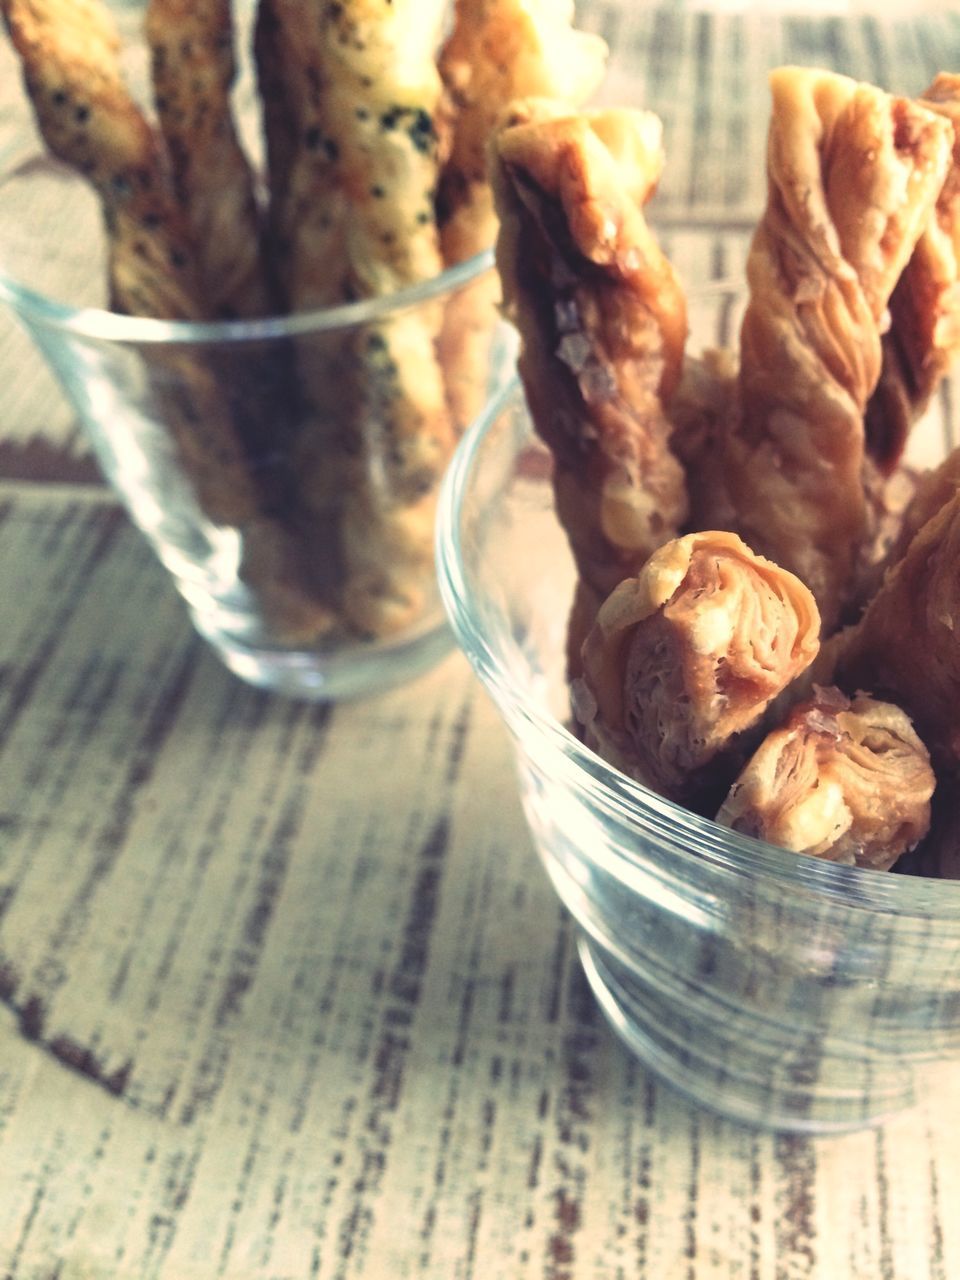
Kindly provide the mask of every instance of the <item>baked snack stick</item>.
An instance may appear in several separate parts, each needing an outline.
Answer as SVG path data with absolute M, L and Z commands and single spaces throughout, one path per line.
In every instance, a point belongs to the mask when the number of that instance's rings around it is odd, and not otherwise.
M 108 10 L 96 0 L 2 0 L 2 14 L 23 65 L 25 82 L 43 139 L 54 154 L 89 180 L 100 198 L 106 231 L 111 307 L 123 313 L 177 320 L 203 319 L 189 233 L 169 182 L 160 142 L 133 100 L 120 72 L 119 41 Z M 274 499 L 263 493 L 225 403 L 222 389 L 203 359 L 184 346 L 176 350 L 151 350 L 145 371 L 154 405 L 173 443 L 170 484 L 183 474 L 200 509 L 213 524 L 240 529 L 239 571 L 279 632 L 300 638 L 314 630 L 319 607 L 303 587 L 297 550 L 283 529 L 266 514 Z
M 159 141 L 129 92 L 120 70 L 120 42 L 109 10 L 98 0 L 2 0 L 0 11 L 21 62 L 25 84 L 43 140 L 53 155 L 83 175 L 98 193 L 107 230 L 108 282 L 112 309 L 122 312 L 168 319 L 197 319 L 202 313 L 189 231 L 170 190 Z
M 268 204 L 265 220 L 265 265 L 284 311 L 297 312 L 330 307 L 349 300 L 345 243 L 347 200 L 337 175 L 335 147 L 326 130 L 327 74 L 323 64 L 325 38 L 321 23 L 326 6 L 314 0 L 259 0 L 254 26 L 254 52 L 266 151 Z M 317 330 L 294 340 L 287 397 L 299 396 L 300 435 L 291 448 L 296 489 L 288 509 L 288 521 L 315 568 L 318 588 L 337 613 L 342 574 L 340 563 L 340 505 L 349 489 L 350 443 L 343 419 L 349 417 L 348 360 L 342 333 Z
M 886 473 L 896 465 L 913 424 L 924 412 L 935 390 L 960 353 L 960 75 L 939 74 L 919 99 L 922 105 L 943 116 L 952 129 L 952 160 L 932 214 L 890 298 L 890 327 L 883 337 L 883 365 L 879 385 L 866 409 L 868 451 Z
M 106 230 L 111 307 L 119 312 L 178 320 L 204 319 L 188 228 L 170 187 L 159 141 L 134 101 L 121 75 L 118 41 L 108 10 L 94 0 L 2 0 L 2 13 L 23 65 L 25 82 L 43 139 L 53 153 L 88 179 L 100 198 Z M 185 470 L 204 512 L 216 523 L 238 524 L 259 514 L 259 496 L 243 450 L 208 371 L 184 349 L 151 359 L 152 381 Z
M 841 864 L 886 870 L 924 838 L 930 825 L 931 799 L 936 782 L 927 751 L 903 710 L 860 693 L 852 701 L 833 688 L 816 688 L 812 699 L 793 708 L 785 724 L 768 735 L 735 781 L 715 820 L 722 825 L 789 850 Z
M 339 183 L 350 205 L 344 240 L 344 263 L 353 297 L 387 297 L 406 287 L 435 278 L 443 270 L 433 207 L 440 162 L 439 118 L 441 87 L 435 61 L 444 9 L 442 0 L 348 0 L 324 10 L 322 24 L 326 127 Z M 433 517 L 439 481 L 455 443 L 436 348 L 443 307 L 422 304 L 360 329 L 350 344 L 352 402 L 348 424 L 353 450 L 341 526 L 344 575 L 344 608 L 348 621 L 359 631 L 376 636 L 388 635 L 415 622 L 433 593 Z
M 261 248 L 262 237 L 252 169 L 240 145 L 233 118 L 230 96 L 236 70 L 230 0 L 149 0 L 145 21 L 157 114 L 171 164 L 174 189 L 191 231 L 197 267 L 198 285 L 207 313 L 216 318 L 256 317 L 275 313 L 277 303 L 268 286 Z M 283 472 L 295 424 L 293 373 L 288 351 L 273 348 L 248 364 L 231 359 L 221 369 L 222 353 L 214 348 L 209 359 L 266 501 L 283 515 L 291 505 L 292 478 Z
M 858 622 L 833 636 L 824 647 L 811 675 L 820 684 L 834 684 L 844 690 L 867 689 L 879 697 L 889 697 L 908 712 L 938 768 L 954 773 L 960 765 L 960 513 L 960 490 L 955 493 L 915 536 L 900 561 L 891 568 Z
M 865 447 L 864 412 L 880 373 L 880 338 L 889 296 L 930 215 L 949 164 L 953 133 L 947 121 L 920 105 L 832 73 L 789 67 L 771 73 L 773 105 L 768 146 L 768 202 L 748 255 L 749 300 L 741 331 L 740 414 L 723 442 L 723 480 L 738 516 L 737 528 L 750 544 L 799 576 L 815 593 L 827 633 L 836 622 L 856 568 L 858 549 L 869 533 L 864 483 Z
M 145 21 L 157 114 L 170 159 L 175 190 L 192 233 L 200 289 L 208 314 L 220 318 L 263 316 L 273 311 L 261 257 L 261 236 L 251 167 L 239 143 L 231 109 L 230 94 L 236 70 L 230 0 L 149 0 Z
M 438 64 L 449 99 L 452 128 L 451 151 L 442 168 L 438 196 L 438 218 L 445 262 L 455 264 L 493 244 L 497 220 L 488 179 L 487 150 L 503 106 L 519 98 L 544 97 L 572 108 L 582 105 L 598 87 L 604 75 L 608 51 L 603 38 L 573 28 L 574 6 L 566 0 L 457 0 L 452 30 L 441 51 Z
M 470 258 L 494 245 L 497 222 L 488 174 L 487 150 L 503 106 L 519 98 L 545 97 L 573 108 L 582 105 L 602 82 L 608 49 L 601 37 L 574 29 L 574 6 L 566 0 L 456 0 L 452 29 L 437 61 L 446 92 L 451 123 L 451 148 L 441 170 L 437 199 L 438 220 L 444 261 L 448 266 Z M 460 431 L 472 421 L 485 400 L 492 329 L 500 293 L 497 277 L 487 275 L 453 297 L 447 304 L 441 339 L 441 356 L 454 423 Z
M 895 565 L 902 559 L 914 538 L 924 526 L 960 489 L 960 447 L 952 450 L 937 467 L 921 473 L 913 479 L 912 496 L 901 517 L 897 534 L 879 568 L 875 585 L 879 585 L 883 572 Z
M 329 74 L 324 62 L 327 37 L 324 19 L 328 6 L 316 0 L 260 0 L 255 39 L 258 84 L 263 100 L 270 198 L 269 220 L 270 249 L 285 308 L 294 312 L 333 305 L 349 297 L 345 260 L 346 195 L 338 178 L 336 148 L 327 129 Z
M 298 147 L 298 121 L 288 82 L 281 25 L 274 0 L 259 0 L 254 20 L 253 49 L 257 89 L 260 102 L 265 158 L 265 175 L 267 202 L 264 239 L 265 265 L 268 275 L 279 289 L 278 264 L 274 256 L 276 249 L 278 211 L 284 208 L 289 196 L 291 174 Z
M 756 555 L 732 532 L 706 532 L 675 539 L 655 551 L 637 576 L 626 579 L 605 599 L 582 649 L 583 676 L 573 687 L 574 709 L 596 751 L 620 769 L 668 798 L 697 807 L 719 787 L 715 809 L 739 765 L 740 735 L 757 725 L 769 703 L 807 667 L 818 652 L 820 620 L 812 593 L 789 572 Z
M 522 340 L 518 366 L 535 427 L 553 454 L 555 502 L 583 581 L 602 599 L 623 578 L 637 572 L 654 548 L 673 537 L 687 514 L 683 469 L 670 451 L 670 424 L 663 405 L 677 382 L 686 334 L 685 300 L 676 275 L 654 240 L 641 208 L 655 186 L 662 167 L 661 128 L 656 116 L 638 111 L 608 111 L 570 115 L 545 100 L 517 103 L 494 139 L 492 175 L 500 227 L 496 248 L 506 313 L 515 322 Z

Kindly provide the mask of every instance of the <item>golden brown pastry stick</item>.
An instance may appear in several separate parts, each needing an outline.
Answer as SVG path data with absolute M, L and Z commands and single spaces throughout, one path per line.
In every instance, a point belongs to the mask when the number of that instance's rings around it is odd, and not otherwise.
M 3 15 L 23 64 L 25 81 L 44 140 L 55 155 L 87 177 L 100 197 L 106 229 L 111 303 L 115 310 L 167 319 L 203 319 L 188 229 L 169 185 L 159 142 L 125 86 L 119 66 L 119 43 L 108 11 L 95 0 L 3 0 Z M 217 523 L 238 524 L 259 514 L 259 498 L 242 448 L 209 374 L 189 353 L 181 352 L 153 360 L 153 369 L 166 362 L 170 374 L 157 382 L 158 394 L 184 466 L 204 511 Z
M 869 534 L 864 486 L 865 437 L 863 415 L 880 371 L 880 335 L 890 294 L 928 219 L 948 166 L 953 133 L 947 121 L 915 103 L 832 73 L 783 67 L 771 75 L 773 105 L 768 148 L 769 201 L 750 248 L 747 267 L 750 297 L 741 332 L 741 418 L 725 439 L 723 477 L 738 517 L 738 529 L 750 544 L 802 578 L 815 592 L 827 631 L 834 624 L 852 580 L 859 546 Z
M 582 105 L 594 92 L 603 77 L 608 50 L 603 38 L 573 29 L 573 4 L 563 0 L 457 0 L 452 30 L 440 53 L 439 68 L 449 97 L 452 120 L 452 147 L 442 170 L 438 198 L 439 219 L 445 262 L 456 263 L 492 246 L 496 231 L 496 218 L 488 180 L 487 149 L 503 106 L 519 98 L 544 97 L 573 108 Z
M 889 697 L 909 714 L 938 767 L 955 771 L 960 763 L 960 520 L 960 491 L 955 493 L 913 539 L 902 558 L 889 572 L 859 621 L 830 639 L 811 673 L 819 683 L 835 684 L 843 690 L 868 689 L 879 697 Z
M 328 6 L 320 0 L 267 0 L 261 8 L 258 72 L 259 83 L 269 108 L 265 115 L 271 186 L 270 224 L 273 254 L 287 310 L 299 311 L 333 305 L 348 298 L 345 240 L 348 199 L 338 178 L 336 146 L 328 131 L 329 73 L 324 63 L 326 36 L 323 18 Z
M 819 616 L 811 592 L 790 573 L 754 554 L 734 533 L 709 531 L 676 539 L 655 551 L 639 574 L 623 581 L 604 602 L 582 649 L 583 677 L 574 687 L 574 708 L 598 752 L 624 772 L 672 799 L 693 804 L 718 785 L 722 796 L 739 762 L 719 759 L 739 746 L 736 737 L 756 725 L 768 704 L 812 661 L 818 650 Z
M 269 205 L 266 220 L 266 256 L 268 269 L 284 309 L 295 312 L 331 307 L 350 299 L 345 245 L 347 200 L 337 174 L 336 148 L 328 133 L 326 119 L 328 73 L 323 65 L 325 38 L 322 21 L 327 6 L 316 0 L 260 0 L 256 17 L 254 47 L 258 87 L 261 96 L 268 171 Z M 326 597 L 336 600 L 342 587 L 340 560 L 340 505 L 349 491 L 351 461 L 347 426 L 352 414 L 348 343 L 342 333 L 316 331 L 294 340 L 295 370 L 290 379 L 290 392 L 302 391 L 301 432 L 293 450 L 297 506 L 291 517 L 302 541 L 316 559 Z
M 274 0 L 259 0 L 254 25 L 253 48 L 257 88 L 260 100 L 265 153 L 267 198 L 265 249 L 267 273 L 276 281 L 278 265 L 274 255 L 276 248 L 278 210 L 285 208 L 289 195 L 291 175 L 298 147 L 298 120 L 288 83 L 289 70 L 285 69 L 284 45 L 281 27 Z
M 433 207 L 440 162 L 439 118 L 441 86 L 435 60 L 444 8 L 442 0 L 347 0 L 325 9 L 323 21 L 327 134 L 335 152 L 337 174 L 350 205 L 345 242 L 345 261 L 351 289 L 357 297 L 382 297 L 437 276 L 443 268 Z M 433 591 L 433 515 L 439 481 L 455 442 L 436 350 L 443 310 L 439 305 L 411 309 L 364 331 L 350 349 L 355 363 L 353 436 L 357 452 L 342 527 L 346 617 L 357 629 L 380 637 L 406 627 L 420 615 Z
M 465 260 L 493 246 L 496 233 L 496 217 L 488 175 L 487 149 L 503 105 L 520 98 L 545 97 L 574 108 L 585 102 L 599 85 L 605 70 L 607 46 L 600 37 L 573 29 L 573 4 L 562 0 L 457 0 L 451 32 L 444 45 L 438 63 L 448 98 L 451 121 L 451 148 L 440 175 L 437 204 L 443 258 L 447 266 Z M 501 290 L 493 274 L 457 294 L 447 305 L 441 339 L 441 359 L 445 370 L 451 410 L 458 432 L 471 422 L 484 402 L 488 380 L 490 342 Z
M 866 410 L 868 450 L 885 473 L 896 465 L 913 424 L 924 412 L 936 387 L 960 354 L 960 75 L 939 74 L 919 100 L 922 105 L 943 116 L 952 128 L 952 160 L 933 212 L 890 298 L 890 328 L 883 338 L 883 366 L 879 384 Z
M 928 753 L 904 712 L 895 706 L 860 694 L 851 701 L 835 689 L 816 689 L 813 699 L 794 708 L 785 724 L 768 735 L 733 785 L 716 819 L 720 824 L 796 853 L 804 853 L 837 863 L 886 870 L 925 836 L 930 824 L 931 798 L 936 784 Z
M 82 174 L 94 187 L 100 199 L 108 237 L 110 304 L 117 311 L 168 319 L 198 319 L 203 315 L 189 231 L 170 189 L 158 139 L 134 101 L 122 77 L 119 60 L 119 40 L 109 10 L 97 0 L 2 0 L 1 11 L 22 65 L 25 84 L 43 140 L 56 157 Z
M 273 311 L 261 258 L 260 229 L 251 168 L 238 140 L 229 96 L 236 72 L 230 0 L 149 0 L 144 26 L 150 50 L 155 102 L 160 125 L 170 155 L 176 192 L 191 229 L 202 296 L 211 316 L 227 318 L 261 316 Z
M 100 197 L 107 234 L 108 272 L 112 306 L 123 312 L 176 320 L 206 319 L 194 269 L 190 236 L 169 181 L 159 141 L 133 100 L 120 73 L 118 38 L 107 9 L 95 0 L 3 0 L 2 12 L 24 68 L 24 78 L 44 141 L 55 155 L 87 177 Z M 240 571 L 277 635 L 300 639 L 324 628 L 326 613 L 303 584 L 306 571 L 287 532 L 264 514 L 278 499 L 272 485 L 263 490 L 255 478 L 249 451 L 237 433 L 223 390 L 202 355 L 185 346 L 176 351 L 151 351 L 144 371 L 155 406 L 174 443 L 170 487 L 178 484 L 177 471 L 185 476 L 203 513 L 215 524 L 238 528 Z
M 902 515 L 897 534 L 881 566 L 884 571 L 898 563 L 903 557 L 913 539 L 920 531 L 960 489 L 960 447 L 952 450 L 938 466 L 922 473 L 914 479 L 912 496 Z M 878 586 L 882 573 L 877 579 Z
M 554 485 L 558 515 L 568 535 L 580 576 L 601 599 L 623 578 L 638 570 L 653 549 L 675 535 L 687 511 L 683 472 L 669 448 L 670 425 L 663 404 L 677 383 L 686 331 L 685 301 L 676 275 L 654 240 L 641 208 L 659 178 L 662 162 L 660 122 L 648 112 L 608 111 L 571 116 L 540 100 L 519 104 L 495 139 L 493 179 L 500 224 L 496 253 L 507 311 L 522 337 L 519 368 L 535 427 L 555 457 Z

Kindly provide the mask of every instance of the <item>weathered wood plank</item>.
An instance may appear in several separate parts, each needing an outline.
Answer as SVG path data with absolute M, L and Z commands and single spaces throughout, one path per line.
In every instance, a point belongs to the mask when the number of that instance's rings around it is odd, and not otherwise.
M 109 503 L 12 496 L 0 524 L 0 716 L 0 934 L 4 1006 L 0 1014 L 0 1261 L 10 1277 L 374 1277 L 591 1280 L 609 1277 L 940 1277 L 960 1269 L 960 1228 L 948 1208 L 960 1190 L 960 1081 L 948 1074 L 928 1106 L 875 1133 L 825 1141 L 760 1136 L 691 1109 L 632 1063 L 602 1023 L 577 966 L 571 930 L 533 853 L 516 798 L 507 734 L 460 657 L 403 691 L 329 711 L 268 697 L 237 684 L 193 638 L 178 600 L 139 537 Z

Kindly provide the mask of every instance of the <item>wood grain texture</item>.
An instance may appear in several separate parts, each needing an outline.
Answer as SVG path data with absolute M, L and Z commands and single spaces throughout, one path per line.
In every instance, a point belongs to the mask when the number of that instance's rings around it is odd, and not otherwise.
M 195 637 L 164 573 L 112 503 L 7 487 L 0 516 L 0 1275 L 15 1277 L 287 1278 L 482 1277 L 486 1280 L 801 1278 L 952 1277 L 960 1268 L 960 1228 L 949 1208 L 960 1191 L 960 1079 L 948 1073 L 928 1105 L 875 1132 L 822 1141 L 755 1134 L 690 1108 L 630 1059 L 603 1024 L 577 965 L 571 929 L 533 852 L 516 797 L 509 743 L 494 710 L 458 656 L 400 692 L 331 710 L 258 694 L 228 676 Z
M 166 575 L 118 508 L 91 487 L 0 483 L 0 1276 L 5 1280 L 406 1280 L 950 1280 L 959 1275 L 960 1072 L 941 1071 L 925 1105 L 876 1131 L 823 1141 L 754 1133 L 693 1109 L 629 1058 L 601 1021 L 577 963 L 573 933 L 535 856 L 518 802 L 508 735 L 461 657 L 398 692 L 330 710 L 263 695 L 232 679 L 196 637 Z M 698 13 L 596 0 L 580 12 L 615 48 L 606 99 L 647 103 L 664 114 L 671 162 L 658 202 L 667 247 L 691 282 L 738 273 L 751 220 L 761 204 L 767 65 L 815 60 L 910 92 L 944 65 L 960 66 L 960 15 L 813 17 Z M 0 474 L 86 480 L 92 475 L 69 410 L 20 332 L 5 318 L 0 329 Z M 0 150 L 22 151 L 17 78 L 0 44 Z M 69 458 L 70 474 L 31 469 L 36 447 Z

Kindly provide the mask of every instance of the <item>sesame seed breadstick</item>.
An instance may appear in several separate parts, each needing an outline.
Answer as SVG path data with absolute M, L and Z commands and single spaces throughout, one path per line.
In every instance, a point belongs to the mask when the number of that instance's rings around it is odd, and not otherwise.
M 188 228 L 169 188 L 159 141 L 129 92 L 121 73 L 119 39 L 108 10 L 97 0 L 3 0 L 0 9 L 22 65 L 25 83 L 44 142 L 55 156 L 85 176 L 100 197 L 108 238 L 108 278 L 113 310 L 168 319 L 197 319 L 203 314 Z
M 100 198 L 107 236 L 108 276 L 112 308 L 126 313 L 175 320 L 206 319 L 195 272 L 190 235 L 170 184 L 160 141 L 133 100 L 120 71 L 118 38 L 107 8 L 95 0 L 3 0 L 0 9 L 22 63 L 25 82 L 43 139 L 54 154 L 89 180 Z M 186 483 L 202 513 L 214 524 L 239 529 L 239 572 L 277 632 L 299 638 L 325 628 L 327 614 L 302 584 L 300 560 L 288 533 L 265 513 L 277 504 L 277 493 L 265 491 L 255 477 L 248 449 L 238 435 L 221 385 L 201 352 L 184 347 L 168 350 L 152 347 L 143 367 L 148 396 L 172 443 L 168 452 L 159 441 L 151 450 L 151 466 L 171 495 Z M 123 423 L 111 423 L 111 430 L 123 431 Z
M 3 15 L 23 65 L 25 82 L 44 140 L 55 155 L 87 178 L 99 194 L 107 233 L 109 285 L 113 310 L 175 320 L 203 318 L 188 229 L 170 188 L 159 141 L 123 82 L 119 61 L 119 43 L 107 10 L 95 0 L 3 0 Z M 219 400 L 217 389 L 208 372 L 187 353 L 170 353 L 155 359 L 157 399 L 203 510 L 217 523 L 240 523 L 258 514 L 259 500 L 242 447 Z
M 200 286 L 207 310 L 215 317 L 246 317 L 263 315 L 272 310 L 260 254 L 260 233 L 252 171 L 239 142 L 231 111 L 230 90 L 236 73 L 230 0 L 150 0 L 145 20 L 158 118 L 171 160 L 175 189 L 192 232 Z
M 286 308 L 294 312 L 333 305 L 349 297 L 345 258 L 347 204 L 336 166 L 336 151 L 327 129 L 329 75 L 324 63 L 326 38 L 323 18 L 328 7 L 324 0 L 262 0 L 258 21 L 258 80 L 268 108 L 265 115 L 271 196 L 270 229 L 272 250 Z
M 351 291 L 359 297 L 382 297 L 437 276 L 443 268 L 433 206 L 441 156 L 440 124 L 441 84 L 435 61 L 444 7 L 442 0 L 346 0 L 324 12 L 327 132 L 336 157 L 338 176 L 350 205 L 345 245 Z M 342 528 L 346 584 L 343 603 L 350 623 L 365 633 L 383 636 L 413 622 L 433 591 L 433 519 L 438 483 L 455 444 L 436 349 L 442 316 L 441 305 L 421 306 L 361 332 L 354 346 L 354 438 L 357 450 Z
M 352 208 L 346 238 L 351 281 L 358 297 L 382 296 L 436 275 L 441 265 L 434 207 L 440 157 L 439 143 L 441 84 L 435 61 L 444 7 L 442 0 L 345 0 L 324 9 L 323 22 L 328 134 L 336 149 L 339 177 Z
M 253 47 L 257 87 L 261 105 L 265 153 L 268 203 L 266 218 L 264 250 L 267 257 L 267 269 L 277 283 L 276 241 L 279 233 L 278 216 L 289 197 L 291 174 L 297 149 L 298 125 L 288 85 L 288 73 L 285 68 L 282 32 L 274 0 L 259 0 L 255 18 Z

